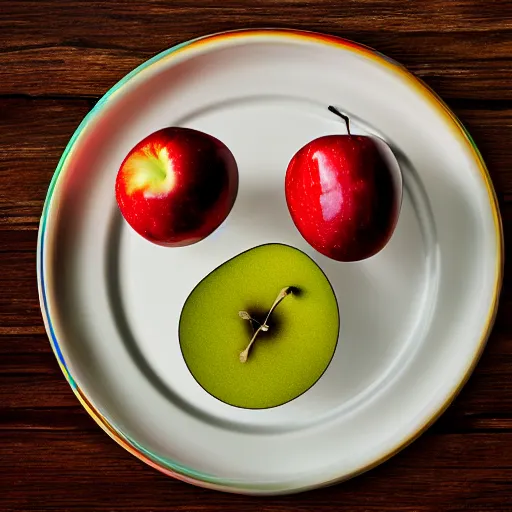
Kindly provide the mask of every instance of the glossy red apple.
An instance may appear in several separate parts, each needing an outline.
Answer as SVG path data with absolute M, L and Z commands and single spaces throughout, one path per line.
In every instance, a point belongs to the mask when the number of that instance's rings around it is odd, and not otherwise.
M 227 217 L 235 201 L 238 188 L 238 171 L 236 162 L 230 150 L 219 140 L 205 133 L 188 128 L 170 127 L 154 132 L 138 143 L 128 154 L 121 165 L 117 175 L 115 188 L 117 201 L 123 217 L 137 233 L 156 244 L 175 247 L 189 245 L 202 240 L 214 231 Z
M 322 136 L 308 143 L 295 154 L 288 165 L 285 182 L 286 199 L 292 219 L 304 239 L 319 252 L 337 261 L 359 261 L 375 255 L 387 244 L 396 226 L 402 198 L 402 178 L 398 164 L 390 148 L 377 137 L 350 134 L 349 119 L 331 106 L 329 110 L 346 120 L 348 134 Z

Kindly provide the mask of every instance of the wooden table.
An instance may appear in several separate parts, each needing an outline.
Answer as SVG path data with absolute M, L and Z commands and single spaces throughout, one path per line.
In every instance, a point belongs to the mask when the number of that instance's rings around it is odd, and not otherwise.
M 244 27 L 292 27 L 326 32 L 369 44 L 401 62 L 427 82 L 446 100 L 471 131 L 487 162 L 500 200 L 506 237 L 512 232 L 512 1 L 484 0 L 256 0 L 158 0 L 130 1 L 0 0 L 0 511 L 40 510 L 148 511 L 335 511 L 512 511 L 512 284 L 508 265 L 497 320 L 485 352 L 472 378 L 448 411 L 419 440 L 379 468 L 344 484 L 295 496 L 275 498 L 254 498 L 207 491 L 169 479 L 126 453 L 100 430 L 78 403 L 60 371 L 45 334 L 39 310 L 35 270 L 38 221 L 49 181 L 64 147 L 80 121 L 102 94 L 127 72 L 162 49 L 204 33 Z

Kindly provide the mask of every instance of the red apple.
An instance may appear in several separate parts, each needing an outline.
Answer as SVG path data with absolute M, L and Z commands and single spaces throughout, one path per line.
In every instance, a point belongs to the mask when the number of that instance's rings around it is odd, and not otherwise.
M 371 136 L 351 135 L 348 118 L 332 107 L 328 108 L 346 121 L 348 134 L 322 136 L 308 143 L 294 155 L 287 168 L 285 183 L 286 200 L 293 222 L 306 241 L 319 252 L 337 261 L 357 261 L 373 256 L 387 244 L 396 226 L 402 197 L 402 178 L 398 164 L 390 148 L 381 140 Z
M 159 245 L 178 247 L 192 244 L 203 239 L 213 232 L 227 217 L 235 201 L 238 188 L 238 171 L 236 162 L 230 150 L 219 140 L 205 133 L 188 128 L 170 127 L 154 132 L 138 143 L 128 154 L 121 165 L 117 175 L 115 188 L 117 201 L 122 214 L 130 226 L 143 237 Z

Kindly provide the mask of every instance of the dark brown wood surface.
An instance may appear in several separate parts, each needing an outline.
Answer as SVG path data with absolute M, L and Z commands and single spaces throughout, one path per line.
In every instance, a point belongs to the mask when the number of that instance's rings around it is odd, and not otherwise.
M 423 511 L 512 511 L 512 285 L 510 264 L 506 264 L 504 285 L 497 320 L 484 355 L 466 387 L 445 414 L 415 443 L 381 466 L 353 480 L 328 488 L 288 497 L 270 498 L 244 497 L 203 490 L 165 477 L 122 450 L 102 432 L 77 402 L 58 367 L 45 334 L 39 309 L 35 272 L 38 223 L 47 187 L 62 151 L 77 125 L 102 94 L 136 65 L 171 45 L 207 33 L 244 27 L 286 27 L 320 31 L 340 35 L 374 47 L 401 62 L 432 86 L 449 104 L 468 127 L 487 161 L 501 204 L 507 248 L 512 228 L 512 1 L 504 0 L 143 0 L 87 1 L 79 0 L 0 0 L 0 511 L 192 511 Z

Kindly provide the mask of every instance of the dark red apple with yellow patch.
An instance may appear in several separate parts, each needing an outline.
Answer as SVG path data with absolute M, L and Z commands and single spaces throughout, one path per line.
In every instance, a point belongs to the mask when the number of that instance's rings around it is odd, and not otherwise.
M 389 146 L 376 137 L 350 134 L 349 119 L 333 107 L 329 107 L 330 111 L 345 119 L 348 133 L 323 136 L 308 143 L 295 154 L 288 165 L 285 181 L 286 200 L 293 222 L 306 241 L 319 252 L 337 261 L 359 261 L 375 255 L 388 243 L 396 225 L 402 200 L 402 178 L 399 166 Z
M 177 127 L 169 127 L 152 133 L 141 141 L 127 154 L 118 171 L 115 188 L 117 202 L 123 216 L 130 226 L 143 237 L 159 245 L 178 247 L 193 244 L 210 235 L 226 219 L 234 204 L 238 189 L 238 170 L 234 156 L 222 142 L 210 135 L 193 129 Z

